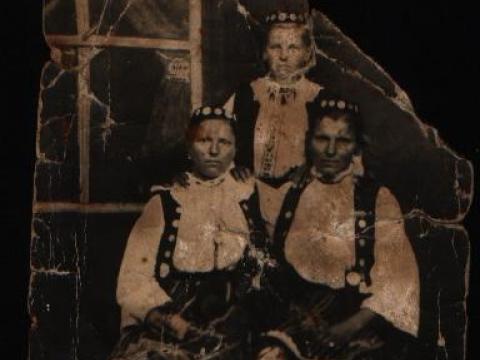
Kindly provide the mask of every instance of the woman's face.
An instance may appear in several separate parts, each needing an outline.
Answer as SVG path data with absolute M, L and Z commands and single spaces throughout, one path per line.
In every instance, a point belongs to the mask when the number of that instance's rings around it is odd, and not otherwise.
M 357 144 L 355 134 L 350 122 L 344 116 L 338 119 L 334 119 L 326 115 L 324 118 L 318 120 L 311 141 L 311 147 L 313 162 L 317 172 L 328 178 L 333 178 L 349 167 L 352 162 L 353 157 L 357 149 Z
M 284 24 L 274 26 L 270 29 L 265 52 L 265 56 L 268 63 L 271 76 L 277 81 L 281 82 L 288 80 L 306 65 L 310 54 L 310 48 L 306 46 L 303 40 L 303 35 L 305 31 L 304 27 L 293 24 Z
M 193 165 L 193 171 L 196 176 L 207 179 L 213 179 L 223 174 L 227 171 L 235 156 L 235 137 L 232 128 L 226 121 L 218 119 L 213 119 L 202 121 L 194 133 L 189 152 Z

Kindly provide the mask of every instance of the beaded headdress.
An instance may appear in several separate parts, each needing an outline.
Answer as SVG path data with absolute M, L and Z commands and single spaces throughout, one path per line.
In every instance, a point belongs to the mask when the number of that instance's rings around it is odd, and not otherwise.
M 335 98 L 324 98 L 320 100 L 318 104 L 320 109 L 326 110 L 330 109 L 334 110 L 338 110 L 342 111 L 349 112 L 356 114 L 359 114 L 359 109 L 358 105 L 343 99 Z
M 222 119 L 232 123 L 236 123 L 236 116 L 226 109 L 221 106 L 202 106 L 202 107 L 195 109 L 192 114 L 190 124 L 197 124 L 205 120 L 210 119 Z
M 333 111 L 337 111 L 352 115 L 356 119 L 360 119 L 361 115 L 359 105 L 344 98 L 337 96 L 334 94 L 326 94 L 321 91 L 314 101 L 306 104 L 310 127 L 314 125 L 315 121 Z M 355 126 L 358 127 L 357 130 L 360 130 L 362 120 L 355 120 Z
M 289 23 L 306 24 L 310 15 L 307 13 L 285 12 L 275 12 L 265 16 L 265 21 L 266 25 L 270 25 L 282 23 Z

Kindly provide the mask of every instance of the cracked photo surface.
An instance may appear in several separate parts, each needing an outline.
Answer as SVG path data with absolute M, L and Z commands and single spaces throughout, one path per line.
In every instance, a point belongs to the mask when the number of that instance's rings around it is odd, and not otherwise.
M 52 58 L 44 67 L 40 81 L 32 228 L 29 309 L 31 317 L 30 356 L 32 360 L 290 359 L 301 360 L 465 359 L 470 241 L 462 223 L 471 206 L 474 186 L 472 164 L 443 142 L 442 135 L 417 114 L 410 98 L 398 83 L 320 10 L 301 0 L 44 0 L 44 33 Z

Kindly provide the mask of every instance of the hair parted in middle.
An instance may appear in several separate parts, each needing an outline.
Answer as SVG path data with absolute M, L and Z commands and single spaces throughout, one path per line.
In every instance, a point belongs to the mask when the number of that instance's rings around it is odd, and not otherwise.
M 366 141 L 363 122 L 359 105 L 343 97 L 333 93 L 324 91 L 321 91 L 313 101 L 306 104 L 308 119 L 308 128 L 305 140 L 305 149 L 308 160 L 309 154 L 310 142 L 319 123 L 327 117 L 329 117 L 335 120 L 344 119 L 351 125 L 359 151 L 366 145 Z

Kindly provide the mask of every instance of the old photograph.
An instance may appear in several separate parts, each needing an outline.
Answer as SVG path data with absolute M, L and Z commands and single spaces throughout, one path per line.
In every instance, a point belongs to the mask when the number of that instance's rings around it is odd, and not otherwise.
M 303 0 L 45 0 L 43 10 L 44 34 L 52 59 L 44 66 L 40 81 L 33 205 L 29 309 L 32 320 L 29 357 L 33 360 L 191 360 L 195 359 L 310 360 L 465 360 L 470 240 L 463 223 L 472 205 L 474 183 L 472 163 L 446 144 L 442 135 L 416 112 L 414 99 L 318 6 Z

